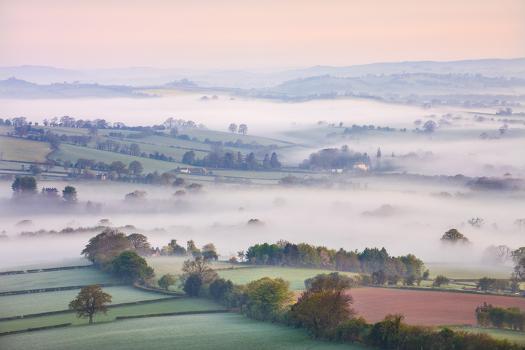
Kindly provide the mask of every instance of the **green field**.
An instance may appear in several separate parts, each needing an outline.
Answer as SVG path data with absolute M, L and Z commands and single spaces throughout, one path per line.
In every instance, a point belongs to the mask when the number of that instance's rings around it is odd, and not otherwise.
M 430 270 L 430 277 L 434 278 L 438 275 L 443 275 L 449 278 L 456 279 L 478 279 L 483 277 L 500 278 L 505 279 L 510 278 L 512 271 L 512 267 L 504 266 L 489 266 L 469 265 L 461 264 L 461 265 L 449 263 L 425 263 L 426 267 Z
M 300 268 L 278 267 L 249 267 L 247 268 L 217 271 L 221 278 L 229 279 L 236 284 L 245 284 L 264 277 L 269 277 L 274 278 L 279 277 L 290 282 L 290 288 L 293 290 L 300 290 L 304 289 L 304 281 L 309 278 L 316 276 L 318 274 L 335 272 L 330 270 Z M 353 275 L 352 273 L 340 272 L 349 275 Z
M 289 327 L 247 319 L 239 314 L 222 314 L 194 315 L 146 318 L 142 319 L 119 321 L 108 324 L 102 324 L 85 327 L 72 327 L 6 336 L 1 337 L 0 341 L 4 350 L 27 349 L 37 350 L 50 349 L 56 350 L 65 349 L 87 350 L 98 349 L 128 350 L 139 349 L 228 349 L 249 349 L 253 350 L 276 349 L 364 349 L 360 346 L 337 344 L 313 340 L 303 331 Z
M 51 292 L 2 296 L 0 298 L 0 317 L 7 317 L 53 311 L 67 310 L 69 302 L 75 298 L 79 291 L 78 288 L 74 290 L 70 290 Z M 112 303 L 115 304 L 146 300 L 165 298 L 170 296 L 157 293 L 148 292 L 128 286 L 103 287 L 103 290 L 113 296 Z
M 223 307 L 207 299 L 189 298 L 182 298 L 178 299 L 168 299 L 150 303 L 142 304 L 121 306 L 109 309 L 106 315 L 100 314 L 95 316 L 95 322 L 109 322 L 114 321 L 116 316 L 128 316 L 163 313 L 178 312 L 199 311 L 218 310 L 223 309 Z M 5 332 L 37 327 L 48 326 L 72 322 L 75 325 L 87 325 L 89 320 L 77 318 L 75 313 L 64 313 L 55 315 L 27 318 L 0 322 L 0 332 Z M 163 295 L 157 294 L 160 298 Z
M 81 257 L 77 258 L 70 258 L 62 259 L 54 261 L 42 262 L 33 264 L 25 265 L 16 265 L 4 266 L 0 268 L 0 271 L 11 271 L 20 270 L 39 269 L 52 268 L 74 266 L 80 266 L 91 265 L 92 262 L 84 258 Z
M 506 339 L 509 341 L 524 345 L 525 345 L 525 332 L 522 332 L 509 330 L 491 329 L 475 327 L 452 327 L 452 329 L 457 330 L 465 331 L 475 333 L 484 333 L 498 339 Z
M 52 151 L 48 143 L 16 138 L 3 136 L 0 136 L 0 159 L 33 162 L 46 162 L 46 156 Z
M 120 281 L 92 267 L 78 269 L 31 273 L 0 276 L 0 292 L 37 289 L 44 288 L 75 286 L 94 284 L 116 283 Z

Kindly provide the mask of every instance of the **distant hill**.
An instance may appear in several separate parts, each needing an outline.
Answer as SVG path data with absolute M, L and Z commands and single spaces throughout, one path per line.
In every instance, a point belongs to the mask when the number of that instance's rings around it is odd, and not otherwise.
M 5 80 L 0 80 L 0 97 L 7 98 L 24 98 L 28 99 L 37 98 L 66 98 L 89 97 L 148 97 L 148 95 L 138 92 L 132 87 L 127 86 L 109 85 L 70 83 L 56 83 L 44 85 L 37 84 L 14 78 L 10 78 Z

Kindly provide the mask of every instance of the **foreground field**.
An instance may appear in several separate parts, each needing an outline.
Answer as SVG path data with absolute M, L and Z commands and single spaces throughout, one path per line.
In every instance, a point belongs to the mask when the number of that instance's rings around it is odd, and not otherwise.
M 66 349 L 88 350 L 97 349 L 129 350 L 146 348 L 159 350 L 166 349 L 247 349 L 255 350 L 272 349 L 361 349 L 363 347 L 330 343 L 313 340 L 303 331 L 270 323 L 255 321 L 236 314 L 212 314 L 147 318 L 134 320 L 120 321 L 108 324 L 102 324 L 85 327 L 73 327 L 0 337 L 0 343 L 3 350 L 28 349 L 37 350 L 51 349 L 55 350 Z
M 207 299 L 191 298 L 183 298 L 179 299 L 168 299 L 145 304 L 129 305 L 112 308 L 108 310 L 107 314 L 102 314 L 96 315 L 95 322 L 97 323 L 114 321 L 116 317 L 123 316 L 134 316 L 138 315 L 180 312 L 219 310 L 223 309 L 223 307 Z M 74 313 L 64 313 L 55 315 L 27 318 L 0 322 L 0 333 L 38 327 L 49 326 L 66 323 L 71 323 L 74 325 L 88 325 L 88 319 L 78 319 Z
M 518 307 L 525 311 L 525 298 L 450 292 L 408 290 L 385 288 L 356 288 L 351 291 L 354 301 L 353 308 L 369 322 L 378 322 L 388 314 L 404 314 L 406 323 L 432 326 L 445 325 L 476 325 L 475 308 L 484 302 L 503 307 Z
M 67 310 L 69 302 L 78 294 L 79 289 L 70 290 L 40 293 L 12 295 L 0 297 L 0 317 L 7 317 L 39 313 L 53 311 Z M 158 299 L 167 297 L 166 295 L 147 292 L 128 286 L 118 286 L 114 287 L 105 287 L 104 291 L 112 295 L 112 303 L 115 304 L 133 302 L 143 300 L 147 300 Z
M 218 271 L 220 277 L 231 280 L 234 284 L 245 284 L 258 279 L 265 277 L 277 278 L 278 277 L 282 278 L 290 283 L 290 288 L 293 290 L 300 290 L 304 289 L 304 281 L 317 275 L 323 273 L 330 273 L 335 272 L 330 270 L 299 268 L 277 267 L 246 267 L 248 268 L 232 269 Z M 344 274 L 351 275 L 353 273 L 340 272 Z
M 0 292 L 26 290 L 42 288 L 64 287 L 71 286 L 79 286 L 93 284 L 116 283 L 119 281 L 109 275 L 91 267 L 78 269 L 53 271 L 45 272 L 31 273 L 0 276 Z

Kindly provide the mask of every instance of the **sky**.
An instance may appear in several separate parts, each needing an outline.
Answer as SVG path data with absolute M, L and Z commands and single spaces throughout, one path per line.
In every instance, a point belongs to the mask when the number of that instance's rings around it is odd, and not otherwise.
M 141 66 L 169 68 L 231 69 L 248 68 L 304 67 L 314 65 L 348 65 L 376 62 L 418 60 L 445 60 L 525 57 L 525 0 L 382 0 L 194 0 L 190 1 L 140 0 L 0 0 L 0 66 L 27 65 L 48 65 L 69 68 L 103 68 Z

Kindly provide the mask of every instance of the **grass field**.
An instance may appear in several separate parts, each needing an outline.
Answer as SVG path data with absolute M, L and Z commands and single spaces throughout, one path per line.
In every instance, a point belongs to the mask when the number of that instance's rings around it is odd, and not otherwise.
M 2 296 L 0 298 L 0 317 L 7 317 L 53 311 L 67 310 L 69 302 L 78 294 L 79 290 L 70 290 L 51 292 Z M 112 296 L 112 303 L 114 304 L 131 302 L 143 300 L 148 300 L 164 298 L 169 296 L 161 294 L 148 292 L 137 289 L 130 286 L 116 286 L 114 287 L 104 287 L 103 289 Z
M 156 171 L 163 172 L 177 168 L 177 166 L 186 166 L 179 163 L 169 162 L 146 158 L 132 156 L 113 152 L 103 151 L 91 148 L 71 145 L 67 144 L 61 144 L 59 150 L 51 155 L 50 158 L 55 159 L 68 160 L 75 163 L 79 158 L 92 159 L 108 163 L 115 161 L 121 161 L 127 165 L 134 160 L 140 161 L 144 168 L 144 173 Z
M 224 270 L 218 271 L 220 277 L 231 280 L 236 284 L 245 284 L 264 277 L 270 277 L 274 278 L 278 277 L 282 278 L 290 283 L 290 288 L 293 290 L 300 290 L 304 289 L 304 281 L 309 278 L 316 276 L 318 274 L 335 272 L 330 270 L 311 269 L 303 268 L 271 267 L 250 267 L 246 268 L 229 270 Z M 352 273 L 341 272 L 348 275 L 352 275 Z
M 506 339 L 509 341 L 524 345 L 525 345 L 525 332 L 514 331 L 510 330 L 491 329 L 476 327 L 469 327 L 463 326 L 465 327 L 452 327 L 452 329 L 475 333 L 484 333 L 498 339 Z
M 446 263 L 425 263 L 426 267 L 430 270 L 430 277 L 433 278 L 439 275 L 443 275 L 449 278 L 456 279 L 478 279 L 483 277 L 500 278 L 508 279 L 512 272 L 512 267 L 508 266 L 490 266 L 470 265 L 462 264 L 462 265 Z
M 6 336 L 0 338 L 4 350 L 28 349 L 37 350 L 51 349 L 55 350 L 66 349 L 89 350 L 110 348 L 114 350 L 154 349 L 158 350 L 169 349 L 249 349 L 253 350 L 274 349 L 309 349 L 313 350 L 322 349 L 363 349 L 363 347 L 323 342 L 311 339 L 304 331 L 271 323 L 254 321 L 237 314 L 211 314 L 147 318 L 122 321 L 100 325 L 96 324 L 88 327 L 73 327 Z
M 116 316 L 129 316 L 149 314 L 177 312 L 219 310 L 223 307 L 207 299 L 189 298 L 182 298 L 180 299 L 168 299 L 150 303 L 134 305 L 129 305 L 112 308 L 108 310 L 107 314 L 100 314 L 95 316 L 95 322 L 109 322 L 114 321 Z M 75 313 L 66 313 L 64 314 L 36 317 L 0 322 L 0 332 L 5 332 L 38 327 L 67 323 L 71 322 L 75 325 L 87 325 L 89 320 L 77 318 Z M 156 294 L 160 297 L 163 295 Z
M 59 267 L 78 266 L 92 265 L 92 262 L 84 258 L 80 257 L 78 258 L 67 258 L 54 261 L 50 261 L 32 264 L 26 265 L 13 265 L 0 267 L 0 271 L 11 271 L 20 270 L 37 269 L 54 268 Z
M 108 274 L 91 267 L 79 269 L 32 273 L 0 276 L 0 292 L 46 288 L 73 286 L 95 284 L 114 283 L 119 282 Z
M 34 162 L 46 162 L 46 156 L 52 151 L 48 143 L 28 140 L 9 137 L 4 136 L 0 136 L 0 159 Z

